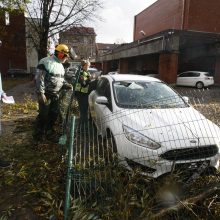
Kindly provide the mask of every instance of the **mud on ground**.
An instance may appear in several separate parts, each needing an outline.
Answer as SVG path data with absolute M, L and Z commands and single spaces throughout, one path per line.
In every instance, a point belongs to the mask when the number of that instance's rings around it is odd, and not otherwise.
M 16 102 L 16 104 L 12 105 L 1 104 L 1 124 L 2 126 L 0 138 L 0 158 L 13 162 L 9 168 L 0 168 L 0 219 L 26 220 L 35 220 L 48 219 L 54 216 L 55 219 L 63 219 L 63 209 L 64 189 L 65 185 L 63 182 L 65 170 L 63 161 L 62 160 L 62 151 L 57 143 L 46 141 L 38 146 L 37 147 L 33 144 L 32 135 L 33 125 L 37 112 L 37 105 L 32 82 L 30 82 L 17 86 L 10 90 L 6 91 L 8 96 L 13 95 Z
M 21 220 L 25 220 L 63 219 L 63 210 L 65 194 L 65 176 L 66 168 L 62 158 L 62 150 L 58 144 L 52 142 L 46 141 L 37 147 L 33 145 L 32 134 L 33 123 L 37 113 L 37 108 L 36 99 L 32 82 L 28 82 L 7 91 L 7 95 L 13 95 L 16 101 L 16 105 L 1 105 L 2 117 L 1 116 L 2 126 L 2 132 L 0 136 L 0 158 L 8 160 L 12 162 L 11 168 L 0 169 L 0 219 Z M 219 125 L 219 115 L 220 111 L 219 98 L 220 90 L 216 90 L 213 97 L 212 92 L 198 94 L 199 99 L 204 98 L 210 99 L 211 104 L 195 103 L 197 108 L 204 111 L 210 119 L 216 121 Z M 188 96 L 197 98 L 194 94 L 194 90 L 186 89 Z M 216 215 L 217 216 L 220 208 L 216 207 Z M 186 91 L 181 91 L 182 95 Z

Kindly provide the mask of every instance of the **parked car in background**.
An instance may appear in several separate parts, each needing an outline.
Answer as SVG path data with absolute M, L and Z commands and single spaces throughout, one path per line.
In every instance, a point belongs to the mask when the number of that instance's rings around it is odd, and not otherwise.
M 150 76 L 151 77 L 158 78 L 159 80 L 159 75 L 158 71 L 152 70 L 143 70 L 143 75 Z
M 10 68 L 7 72 L 7 75 L 11 77 L 23 77 L 31 74 L 28 74 L 26 70 L 22 69 L 11 68 L 11 70 Z
M 108 72 L 108 75 L 120 74 L 117 72 L 119 71 L 110 71 L 112 72 Z
M 188 71 L 181 73 L 177 76 L 177 80 L 176 85 L 181 86 L 190 86 L 195 87 L 199 89 L 210 86 L 214 84 L 214 80 L 212 76 L 211 76 L 209 72 L 193 71 Z
M 76 80 L 76 75 L 78 68 L 78 66 L 76 65 L 67 69 L 65 75 L 65 79 L 69 82 L 74 82 L 75 78 Z M 98 79 L 98 78 L 101 74 L 102 72 L 100 71 L 96 68 L 89 68 L 88 71 L 91 75 L 92 76 L 93 76 L 92 80 L 94 80 Z
M 158 79 L 151 77 L 137 75 L 123 74 L 115 74 L 113 75 L 104 75 L 99 79 L 96 90 L 92 91 L 89 96 L 89 107 L 92 118 L 97 128 L 98 133 L 103 137 L 113 137 L 112 143 L 112 151 L 117 154 L 124 165 L 129 169 L 138 168 L 150 176 L 155 177 L 171 172 L 174 168 L 183 171 L 187 170 L 193 172 L 201 166 L 205 166 L 216 171 L 219 166 L 220 128 L 209 120 L 187 103 L 186 98 L 182 97 L 170 87 Z
M 65 70 L 65 75 L 64 75 L 66 80 L 71 83 L 74 82 L 75 78 L 76 78 L 76 74 L 78 67 L 76 66 L 72 67 L 70 67 Z
M 101 76 L 102 71 L 99 71 L 97 68 L 91 67 L 88 69 L 88 71 L 91 75 L 93 78 L 93 80 L 98 79 L 99 76 Z
M 145 76 L 153 77 L 159 79 L 159 77 L 160 79 L 159 74 L 149 74 Z

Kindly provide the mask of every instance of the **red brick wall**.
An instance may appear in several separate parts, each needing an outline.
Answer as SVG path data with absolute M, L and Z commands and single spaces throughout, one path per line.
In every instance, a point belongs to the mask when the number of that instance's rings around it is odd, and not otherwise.
M 159 0 L 135 16 L 134 21 L 134 41 L 144 37 L 139 33 L 142 29 L 146 34 L 146 36 L 152 35 L 165 30 L 172 29 L 176 29 L 181 30 L 183 29 L 188 30 L 192 30 L 205 32 L 209 32 L 220 33 L 220 0 Z
M 178 66 L 178 54 L 174 53 L 166 53 L 168 54 L 163 53 L 165 54 L 160 54 L 159 61 L 159 69 L 160 79 L 161 79 L 167 83 L 176 83 L 177 74 Z
M 188 25 L 185 25 L 185 29 L 192 30 L 194 30 L 206 32 L 210 32 L 219 33 L 220 31 L 220 0 L 190 0 L 189 8 Z
M 120 59 L 119 66 L 119 71 L 121 74 L 126 73 L 128 73 L 128 68 L 129 62 L 128 64 L 128 59 Z
M 6 74 L 8 69 L 11 68 L 16 68 L 25 69 L 27 68 L 26 59 L 26 50 L 25 29 L 25 19 L 23 14 L 14 13 L 10 13 L 10 23 L 7 27 L 5 24 L 4 14 L 0 14 L 0 40 L 2 41 L 2 45 L 0 48 L 0 70 L 4 76 Z
M 158 1 L 135 16 L 134 31 L 134 40 L 137 40 L 143 37 L 139 32 L 142 30 L 146 33 L 147 36 L 163 31 L 169 29 L 181 29 L 182 24 L 183 10 L 183 0 L 158 0 Z

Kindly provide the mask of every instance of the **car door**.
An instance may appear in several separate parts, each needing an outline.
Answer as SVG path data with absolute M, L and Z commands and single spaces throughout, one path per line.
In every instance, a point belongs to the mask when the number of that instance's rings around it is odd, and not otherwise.
M 183 72 L 185 73 L 181 73 L 177 78 L 177 85 L 186 86 L 189 84 L 189 76 L 188 78 L 189 73 L 187 72 Z
M 101 96 L 103 96 L 107 98 L 108 102 L 108 104 L 98 104 L 94 99 L 94 108 L 96 124 L 97 128 L 99 133 L 104 136 L 106 131 L 106 127 L 107 125 L 110 121 L 112 113 L 112 108 L 111 89 L 110 84 L 107 78 L 101 78 L 97 86 L 96 92 L 97 92 L 95 99 L 96 99 Z
M 198 81 L 201 81 L 199 80 L 200 74 L 201 73 L 195 72 L 190 72 L 189 77 L 189 86 L 195 86 Z

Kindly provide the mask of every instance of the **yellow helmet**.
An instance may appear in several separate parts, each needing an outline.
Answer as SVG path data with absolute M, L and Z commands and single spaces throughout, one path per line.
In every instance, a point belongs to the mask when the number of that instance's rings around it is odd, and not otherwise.
M 67 45 L 63 44 L 59 44 L 55 46 L 55 51 L 61 52 L 65 54 L 65 55 L 69 57 L 69 49 Z

